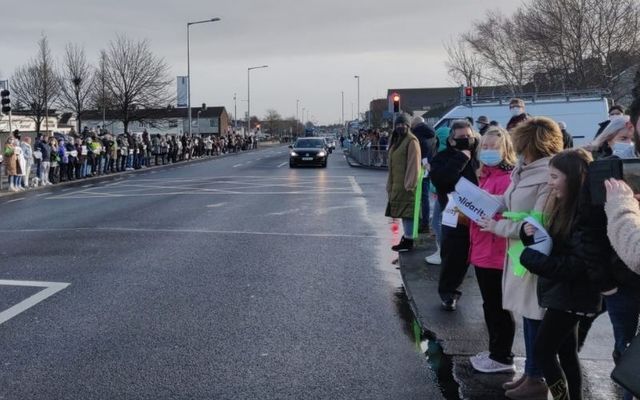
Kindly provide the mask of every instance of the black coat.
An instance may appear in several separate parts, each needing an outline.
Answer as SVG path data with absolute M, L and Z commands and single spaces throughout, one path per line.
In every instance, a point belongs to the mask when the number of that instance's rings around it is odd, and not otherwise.
M 529 117 L 531 116 L 526 113 L 525 113 L 515 116 L 512 117 L 507 124 L 506 129 L 510 131 L 510 130 L 514 128 L 519 124 L 527 119 L 531 118 Z
M 610 120 L 606 120 L 600 123 L 599 124 L 599 128 L 594 138 L 597 138 L 604 130 L 610 123 Z
M 430 163 L 437 152 L 437 139 L 434 130 L 430 126 L 425 123 L 420 123 L 414 127 L 411 131 L 417 138 L 419 142 L 420 146 L 421 154 L 422 158 L 427 158 Z
M 477 185 L 478 181 L 476 171 L 480 167 L 475 156 L 475 150 L 473 150 L 471 160 L 460 151 L 448 145 L 446 149 L 438 153 L 433 159 L 431 163 L 430 177 L 432 182 L 436 189 L 439 202 L 443 210 L 446 206 L 448 201 L 447 195 L 455 190 L 455 186 L 462 176 Z
M 603 206 L 595 206 L 591 204 L 586 187 L 581 195 L 576 216 L 568 239 L 554 238 L 552 253 L 548 256 L 526 247 L 519 260 L 530 272 L 539 275 L 537 293 L 540 306 L 562 311 L 586 313 L 599 313 L 602 308 L 602 298 L 601 293 L 617 287 L 612 274 L 610 261 L 612 250 L 606 234 L 606 217 Z M 532 239 L 527 237 L 521 232 L 522 239 L 525 244 Z

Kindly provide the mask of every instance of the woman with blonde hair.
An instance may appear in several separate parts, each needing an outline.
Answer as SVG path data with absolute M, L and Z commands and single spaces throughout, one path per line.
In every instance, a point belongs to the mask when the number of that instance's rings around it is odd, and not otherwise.
M 486 231 L 508 239 L 509 255 L 506 260 L 502 284 L 502 302 L 504 309 L 522 316 L 526 354 L 525 370 L 523 376 L 517 380 L 504 385 L 507 397 L 513 399 L 546 399 L 548 391 L 540 365 L 534 354 L 534 344 L 545 310 L 539 306 L 537 298 L 537 277 L 533 274 L 522 271 L 523 267 L 519 264 L 519 257 L 524 248 L 519 236 L 523 221 L 483 219 L 479 224 Z M 519 158 L 511 176 L 511 183 L 502 198 L 506 210 L 512 212 L 542 214 L 550 189 L 547 184 L 549 171 L 549 162 L 552 157 L 563 150 L 563 135 L 557 123 L 546 117 L 534 117 L 523 122 L 511 131 L 511 135 L 515 151 Z
M 475 267 L 475 273 L 483 301 L 484 318 L 489 336 L 489 351 L 482 352 L 470 358 L 471 364 L 475 370 L 486 373 L 498 373 L 515 371 L 512 349 L 515 332 L 515 322 L 511 312 L 503 309 L 502 302 L 502 280 L 507 244 L 507 240 L 492 233 L 482 231 L 478 224 L 471 222 L 470 229 L 470 263 Z M 516 163 L 516 158 L 509 132 L 498 127 L 490 127 L 480 139 L 478 158 L 480 165 L 478 172 L 479 187 L 490 194 L 500 196 L 504 194 L 511 182 L 511 173 Z M 501 217 L 497 214 L 496 219 Z

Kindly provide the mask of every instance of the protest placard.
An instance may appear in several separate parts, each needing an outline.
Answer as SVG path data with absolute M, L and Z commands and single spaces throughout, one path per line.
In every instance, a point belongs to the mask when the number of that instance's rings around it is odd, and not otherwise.
M 455 187 L 455 191 L 451 193 L 453 199 L 458 210 L 476 223 L 483 217 L 489 218 L 493 218 L 495 214 L 499 211 L 502 206 L 500 202 L 487 192 L 483 190 L 465 178 L 461 177 Z

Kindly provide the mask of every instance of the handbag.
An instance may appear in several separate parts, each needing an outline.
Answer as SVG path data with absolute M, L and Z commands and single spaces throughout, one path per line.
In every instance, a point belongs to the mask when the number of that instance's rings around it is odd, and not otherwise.
M 611 377 L 614 381 L 632 393 L 636 397 L 640 397 L 640 334 L 631 341 L 631 343 L 621 356 L 616 366 L 612 372 Z

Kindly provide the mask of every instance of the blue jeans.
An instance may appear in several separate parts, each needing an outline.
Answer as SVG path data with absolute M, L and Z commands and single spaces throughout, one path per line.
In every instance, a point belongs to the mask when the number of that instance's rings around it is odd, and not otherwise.
M 440 204 L 437 199 L 434 204 L 433 211 L 432 221 L 431 222 L 433 230 L 435 234 L 437 243 L 439 247 L 441 246 L 442 236 L 442 225 L 441 227 L 442 219 L 442 212 Z
M 429 191 L 430 185 L 430 181 L 428 178 L 424 178 L 422 182 L 422 187 L 421 210 L 421 215 L 420 226 L 429 226 L 430 206 Z
M 403 232 L 404 230 L 404 237 L 408 239 L 413 239 L 413 234 L 414 220 L 412 219 L 406 218 L 402 218 Z
M 534 350 L 535 348 L 535 343 L 539 328 L 541 324 L 542 320 L 536 320 L 523 317 L 523 324 L 525 347 L 526 356 L 525 365 L 525 375 L 535 378 L 543 378 L 543 373 L 541 367 L 536 359 Z

